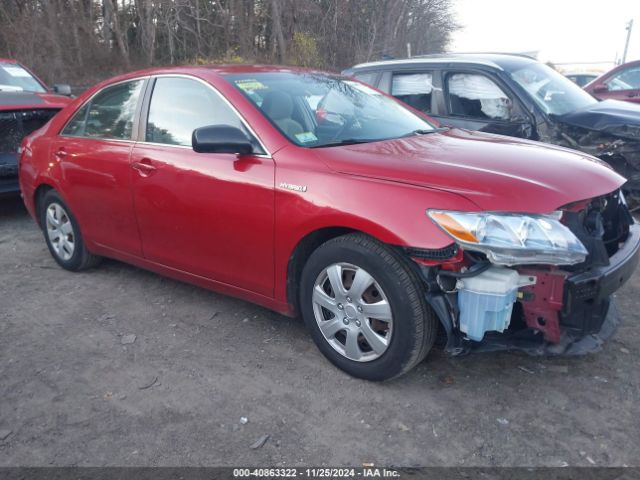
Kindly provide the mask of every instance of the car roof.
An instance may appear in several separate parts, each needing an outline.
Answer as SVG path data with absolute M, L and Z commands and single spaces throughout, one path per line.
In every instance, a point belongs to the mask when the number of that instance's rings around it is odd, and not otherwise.
M 232 64 L 211 64 L 209 65 L 188 65 L 160 67 L 155 67 L 123 74 L 118 77 L 127 78 L 171 73 L 178 74 L 211 73 L 217 75 L 253 73 L 269 73 L 278 72 L 282 73 L 297 72 L 320 72 L 319 70 L 289 66 L 275 65 Z M 322 72 L 329 74 L 329 72 Z
M 521 54 L 491 53 L 449 53 L 447 54 L 437 54 L 418 56 L 405 59 L 399 59 L 378 61 L 359 64 L 352 67 L 347 70 L 376 69 L 390 66 L 407 65 L 425 65 L 455 63 L 467 63 L 480 64 L 502 70 L 515 68 L 538 62 L 531 57 Z
M 187 75 L 205 78 L 209 76 L 222 76 L 231 74 L 279 73 L 303 72 L 310 73 L 317 73 L 335 76 L 340 74 L 313 69 L 297 67 L 277 65 L 230 64 L 211 64 L 209 65 L 187 65 L 177 66 L 155 67 L 130 72 L 106 79 L 94 86 L 91 90 L 99 88 L 119 82 L 137 78 L 156 75 Z

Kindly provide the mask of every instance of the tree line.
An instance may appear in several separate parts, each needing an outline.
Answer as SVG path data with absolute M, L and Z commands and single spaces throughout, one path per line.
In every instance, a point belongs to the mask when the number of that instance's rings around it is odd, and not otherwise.
M 452 15 L 452 0 L 1 0 L 0 5 L 0 57 L 16 58 L 31 68 L 49 82 L 92 83 L 109 75 L 144 66 L 195 63 L 276 63 L 338 70 L 357 63 L 388 57 L 406 57 L 408 43 L 413 55 L 443 51 L 457 26 Z

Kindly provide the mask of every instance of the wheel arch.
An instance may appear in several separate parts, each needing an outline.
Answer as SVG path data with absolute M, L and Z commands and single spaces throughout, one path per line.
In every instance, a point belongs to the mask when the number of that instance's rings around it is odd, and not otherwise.
M 35 213 L 34 217 L 39 226 L 42 227 L 41 223 L 40 214 L 40 204 L 47 192 L 51 190 L 55 190 L 55 187 L 51 184 L 44 182 L 38 185 L 34 191 L 33 196 L 34 213 Z
M 359 233 L 378 239 L 367 232 L 350 227 L 340 226 L 327 226 L 319 228 L 308 233 L 298 241 L 290 255 L 287 267 L 286 294 L 288 304 L 293 315 L 296 316 L 300 313 L 299 304 L 299 287 L 303 268 L 311 254 L 320 246 L 331 239 L 344 235 L 352 233 Z

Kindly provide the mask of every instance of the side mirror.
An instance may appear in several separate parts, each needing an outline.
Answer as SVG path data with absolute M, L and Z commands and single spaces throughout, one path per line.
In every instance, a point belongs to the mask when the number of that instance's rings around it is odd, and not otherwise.
M 71 96 L 72 93 L 71 88 L 68 84 L 54 84 L 53 87 L 53 91 L 58 94 L 60 95 Z
M 192 138 L 192 146 L 194 151 L 200 153 L 228 153 L 242 155 L 247 155 L 253 153 L 253 146 L 250 140 L 244 132 L 238 128 L 226 125 L 214 125 L 201 127 L 193 131 Z
M 593 93 L 605 93 L 609 91 L 608 86 L 604 84 L 596 84 L 592 89 Z

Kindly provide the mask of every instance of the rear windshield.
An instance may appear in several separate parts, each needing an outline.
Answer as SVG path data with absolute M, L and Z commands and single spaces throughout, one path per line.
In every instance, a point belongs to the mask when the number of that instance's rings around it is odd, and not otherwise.
M 46 91 L 44 87 L 24 68 L 20 65 L 15 63 L 0 62 L 0 91 L 25 91 L 41 93 L 45 93 Z
M 318 73 L 296 72 L 273 72 L 229 75 L 225 77 L 257 107 L 264 116 L 292 142 L 302 147 L 324 147 L 343 144 L 364 143 L 397 138 L 431 131 L 435 128 L 424 119 L 415 114 L 396 101 L 357 81 Z

